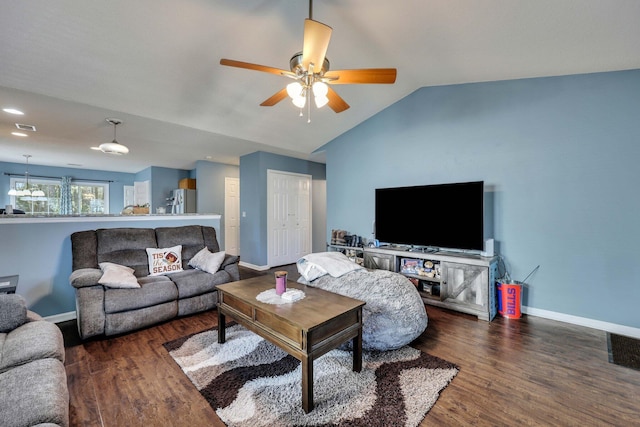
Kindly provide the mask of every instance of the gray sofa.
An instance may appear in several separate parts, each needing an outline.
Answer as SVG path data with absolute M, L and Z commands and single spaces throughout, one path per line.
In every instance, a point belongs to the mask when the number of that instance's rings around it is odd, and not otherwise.
M 217 303 L 216 285 L 239 280 L 238 256 L 226 255 L 219 269 L 213 273 L 191 268 L 188 262 L 202 249 L 207 247 L 210 252 L 220 252 L 215 229 L 211 227 L 195 225 L 191 226 L 151 228 L 123 228 L 101 229 L 76 232 L 71 235 L 73 268 L 69 283 L 75 288 L 77 321 L 79 333 L 82 339 L 100 335 L 110 336 L 135 330 L 177 317 L 215 308 Z M 164 275 L 150 275 L 147 248 L 167 248 L 182 245 L 182 271 Z M 140 287 L 132 289 L 111 288 L 98 283 L 103 273 L 99 265 L 106 262 L 131 267 Z
M 69 398 L 64 361 L 65 355 L 63 337 L 59 328 L 54 324 L 44 320 L 38 315 L 26 309 L 25 301 L 21 296 L 14 294 L 0 294 L 0 397 L 0 425 L 5 427 L 48 426 L 69 426 Z

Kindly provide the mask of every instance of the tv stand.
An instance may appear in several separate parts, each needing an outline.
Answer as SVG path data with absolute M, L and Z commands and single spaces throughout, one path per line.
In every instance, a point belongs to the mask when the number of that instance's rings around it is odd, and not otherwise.
M 386 247 L 364 247 L 364 267 L 372 269 L 381 269 L 396 272 L 404 275 L 412 281 L 426 304 L 442 307 L 474 315 L 483 320 L 490 321 L 496 316 L 497 308 L 495 285 L 497 274 L 497 257 L 484 257 L 474 254 L 438 251 L 428 252 L 434 248 L 424 248 L 420 251 L 415 248 L 400 249 L 390 246 Z

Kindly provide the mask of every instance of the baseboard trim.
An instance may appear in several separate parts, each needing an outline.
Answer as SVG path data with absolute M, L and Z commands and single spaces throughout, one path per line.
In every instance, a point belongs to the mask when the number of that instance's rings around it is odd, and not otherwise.
M 265 265 L 266 266 L 260 266 L 251 264 L 246 262 L 240 261 L 239 264 L 240 266 L 252 269 L 258 271 L 264 271 L 269 270 L 270 267 Z
M 566 323 L 587 327 L 617 334 L 640 339 L 640 328 L 636 328 L 597 320 L 556 312 L 524 306 L 522 308 L 522 312 L 526 314 L 538 317 L 559 321 Z
M 76 314 L 75 310 L 70 312 L 62 313 L 50 316 L 44 317 L 44 319 L 53 323 L 60 323 L 65 321 L 74 320 L 76 319 Z

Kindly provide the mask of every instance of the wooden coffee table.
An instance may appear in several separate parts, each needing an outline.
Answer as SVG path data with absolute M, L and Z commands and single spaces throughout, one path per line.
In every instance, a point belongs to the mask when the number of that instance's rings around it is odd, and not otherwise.
M 225 343 L 225 317 L 229 316 L 248 329 L 274 344 L 302 362 L 302 405 L 306 414 L 313 409 L 313 360 L 351 339 L 353 340 L 353 371 L 360 372 L 362 365 L 362 308 L 365 302 L 294 282 L 287 281 L 287 289 L 296 288 L 302 290 L 306 295 L 304 299 L 295 302 L 283 304 L 269 304 L 258 301 L 255 296 L 268 289 L 275 288 L 275 280 L 272 274 L 229 283 L 217 286 L 218 292 L 218 343 Z

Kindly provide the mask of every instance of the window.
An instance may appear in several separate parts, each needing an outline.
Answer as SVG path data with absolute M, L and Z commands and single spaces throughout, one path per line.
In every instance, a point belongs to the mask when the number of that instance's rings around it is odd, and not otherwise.
M 39 189 L 45 193 L 45 197 L 29 197 L 11 196 L 11 204 L 17 209 L 24 211 L 25 213 L 38 215 L 47 214 L 60 214 L 61 181 L 56 179 L 36 178 L 29 178 L 29 184 L 30 190 Z M 109 183 L 82 181 L 72 181 L 71 186 L 72 214 L 109 214 Z M 24 189 L 26 185 L 24 178 L 10 178 L 10 187 L 19 190 Z

